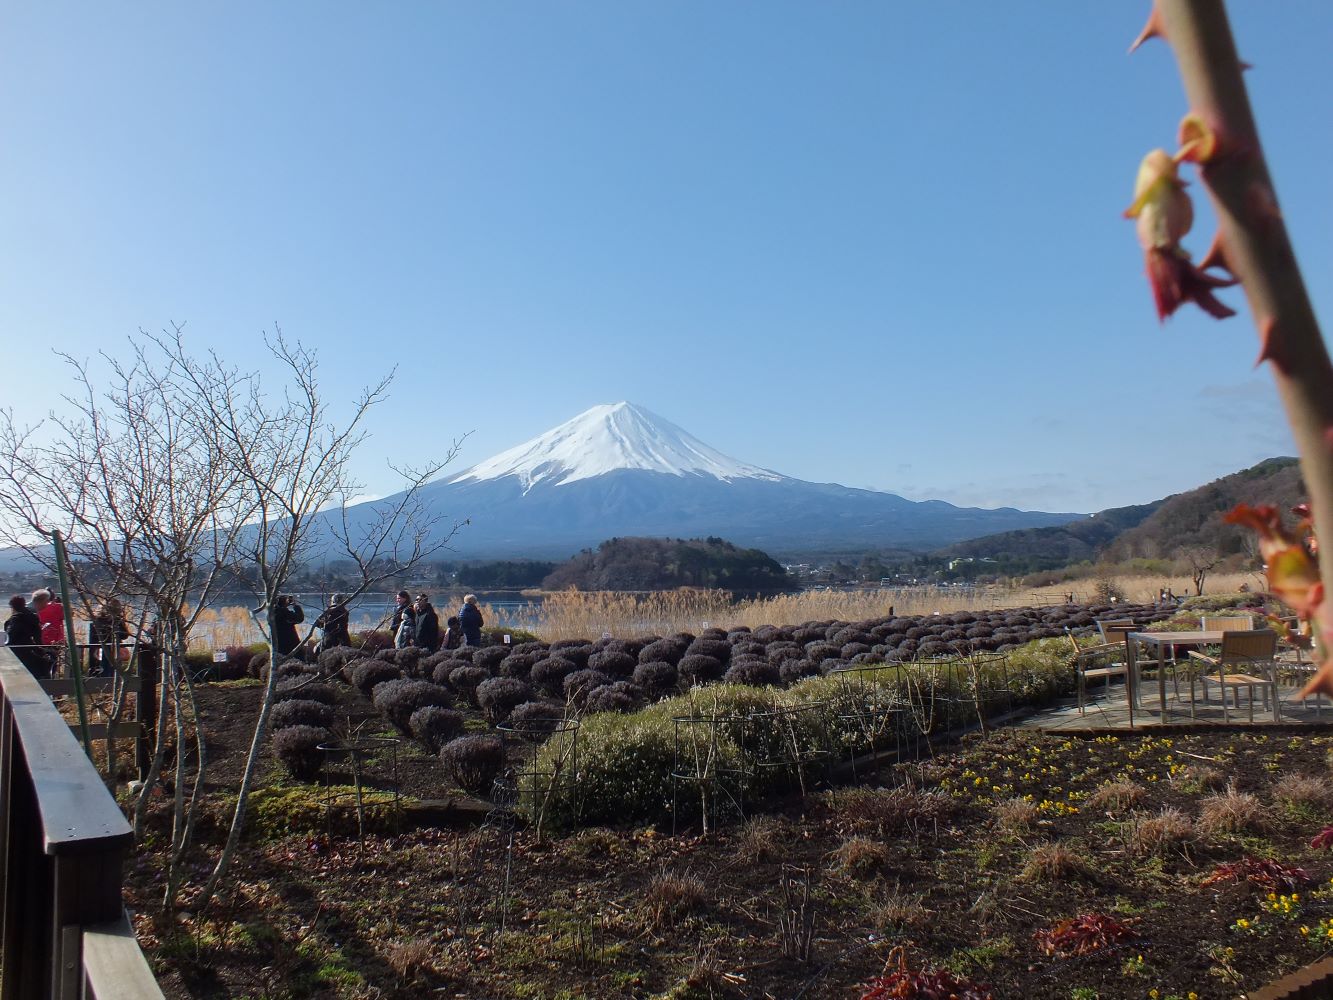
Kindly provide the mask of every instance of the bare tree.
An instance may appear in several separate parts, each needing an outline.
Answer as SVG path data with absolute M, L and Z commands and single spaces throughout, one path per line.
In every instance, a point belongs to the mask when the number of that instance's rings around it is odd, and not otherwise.
M 392 374 L 359 394 L 341 422 L 334 420 L 319 385 L 317 355 L 278 332 L 265 342 L 283 374 L 283 395 L 266 394 L 259 378 L 224 365 L 215 355 L 204 363 L 189 357 L 178 334 L 157 341 L 184 373 L 197 400 L 224 443 L 225 460 L 246 496 L 248 521 L 237 542 L 238 578 L 251 581 L 258 602 L 251 616 L 271 647 L 271 663 L 227 839 L 197 905 L 205 907 L 228 869 L 244 830 L 249 793 L 252 789 L 283 664 L 274 645 L 281 597 L 303 562 L 328 558 L 331 551 L 352 563 L 358 578 L 353 597 L 380 581 L 408 571 L 447 543 L 457 525 L 447 529 L 425 511 L 420 491 L 456 454 L 462 440 L 455 440 L 445 458 L 420 468 L 394 467 L 405 487 L 388 500 L 352 508 L 350 503 L 363 489 L 350 475 L 350 458 L 363 439 L 366 414 L 385 397 Z
M 1180 549 L 1180 556 L 1189 564 L 1196 596 L 1202 596 L 1207 575 L 1221 560 L 1215 549 L 1207 546 L 1188 546 Z
M 76 389 L 64 398 L 64 411 L 35 426 L 17 426 L 11 412 L 0 413 L 0 539 L 25 551 L 52 574 L 58 572 L 48 539 L 58 529 L 66 539 L 71 586 L 86 619 L 112 597 L 133 604 L 143 621 L 151 615 L 156 624 L 154 639 L 165 667 L 158 696 L 155 750 L 134 810 L 136 834 L 142 835 L 147 805 L 163 769 L 168 745 L 174 749 L 175 793 L 166 901 L 173 899 L 182 860 L 190 840 L 207 758 L 203 728 L 177 726 L 177 739 L 166 740 L 169 719 L 197 719 L 190 675 L 183 667 L 190 632 L 215 593 L 250 508 L 237 471 L 223 458 L 223 442 L 193 399 L 181 367 L 147 337 L 132 338 L 127 362 L 103 355 L 109 369 L 104 388 L 96 385 L 86 363 L 64 355 Z M 107 713 L 114 724 L 124 702 L 124 687 L 117 684 Z M 114 725 L 107 738 L 108 779 L 116 780 Z

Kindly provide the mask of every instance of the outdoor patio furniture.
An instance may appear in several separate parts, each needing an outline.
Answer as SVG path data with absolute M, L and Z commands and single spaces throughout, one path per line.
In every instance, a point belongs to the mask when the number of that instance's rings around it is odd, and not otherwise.
M 1066 626 L 1066 632 L 1074 649 L 1075 657 L 1077 703 L 1079 714 L 1085 714 L 1086 688 L 1088 680 L 1105 680 L 1105 693 L 1109 697 L 1112 677 L 1127 677 L 1128 666 L 1123 660 L 1117 661 L 1115 656 L 1124 654 L 1124 643 L 1103 643 L 1089 647 L 1080 648 L 1071 630 Z M 1129 690 L 1127 685 L 1125 698 L 1129 700 Z
M 1256 687 L 1261 691 L 1266 709 L 1271 697 L 1274 721 L 1280 720 L 1280 700 L 1277 695 L 1274 658 L 1277 644 L 1277 633 L 1270 630 L 1224 632 L 1222 636 L 1220 653 L 1214 657 L 1198 651 L 1190 651 L 1189 657 L 1219 671 L 1215 679 L 1205 671 L 1199 678 L 1203 686 L 1204 702 L 1208 702 L 1208 683 L 1217 683 L 1220 687 L 1224 721 L 1230 721 L 1227 713 L 1226 688 L 1232 688 L 1234 705 L 1239 711 L 1239 692 L 1242 687 L 1247 689 L 1249 721 L 1254 720 L 1254 698 Z
M 1235 631 L 1250 631 L 1254 629 L 1254 620 L 1252 615 L 1239 615 L 1212 616 L 1206 615 L 1201 617 L 1200 631 L 1230 632 Z

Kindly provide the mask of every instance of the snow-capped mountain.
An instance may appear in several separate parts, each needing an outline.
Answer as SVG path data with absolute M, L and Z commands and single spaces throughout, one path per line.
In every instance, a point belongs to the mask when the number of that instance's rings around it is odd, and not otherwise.
M 622 470 L 634 469 L 680 476 L 696 474 L 723 480 L 748 479 L 781 482 L 785 477 L 725 456 L 674 424 L 638 406 L 623 402 L 595 406 L 553 429 L 470 468 L 450 481 L 454 484 L 471 481 L 497 480 L 516 475 L 526 491 L 539 484 L 562 485 Z
M 638 406 L 625 402 L 596 406 L 553 429 L 427 487 L 422 498 L 443 525 L 468 520 L 449 544 L 453 555 L 467 557 L 564 557 L 612 537 L 639 536 L 698 537 L 713 535 L 779 555 L 864 547 L 930 548 L 1008 530 L 1062 524 L 1083 515 L 956 507 L 942 501 L 912 502 L 894 494 L 803 481 L 730 458 L 670 422 Z M 362 507 L 368 516 L 385 499 Z

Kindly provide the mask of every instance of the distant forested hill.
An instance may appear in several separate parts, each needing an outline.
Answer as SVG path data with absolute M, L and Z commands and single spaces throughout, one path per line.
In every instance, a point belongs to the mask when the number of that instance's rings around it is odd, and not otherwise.
M 1239 503 L 1276 505 L 1282 512 L 1307 497 L 1296 458 L 1273 458 L 1198 488 L 1147 504 L 1110 509 L 1065 525 L 1006 532 L 955 544 L 932 554 L 942 557 L 993 561 L 996 573 L 1019 574 L 1059 568 L 1082 561 L 1108 560 L 1116 563 L 1137 558 L 1178 559 L 1186 549 L 1199 548 L 1224 556 L 1246 552 L 1246 532 L 1223 523 L 1222 515 Z
M 1252 532 L 1223 523 L 1222 516 L 1239 503 L 1275 505 L 1285 516 L 1290 507 L 1309 498 L 1296 460 L 1285 457 L 1271 459 L 1188 492 L 1165 498 L 1151 516 L 1140 524 L 1118 535 L 1105 551 L 1106 558 L 1115 561 L 1137 558 L 1171 558 L 1190 548 L 1202 548 L 1222 556 L 1251 551 Z
M 767 593 L 798 589 L 781 565 L 759 549 L 741 549 L 722 539 L 714 537 L 687 540 L 631 537 L 606 540 L 594 551 L 586 550 L 554 570 L 542 583 L 546 589 L 563 589 L 573 586 L 581 590 L 654 590 L 694 587 L 718 588 L 744 593 Z

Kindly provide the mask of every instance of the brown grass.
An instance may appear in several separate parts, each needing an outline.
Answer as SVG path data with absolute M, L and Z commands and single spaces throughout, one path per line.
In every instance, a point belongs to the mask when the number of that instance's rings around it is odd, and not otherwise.
M 955 802 L 943 793 L 923 791 L 912 788 L 899 788 L 891 790 L 860 788 L 845 788 L 828 792 L 826 798 L 830 812 L 841 826 L 855 833 L 885 836 L 913 827 L 922 832 L 932 831 L 937 823 L 950 817 L 955 809 Z
M 1205 764 L 1190 764 L 1181 771 L 1176 779 L 1181 785 L 1187 788 L 1196 788 L 1200 790 L 1215 790 L 1225 787 L 1227 780 L 1225 772 L 1218 768 Z
M 833 852 L 833 856 L 841 870 L 848 874 L 859 877 L 864 877 L 872 874 L 888 862 L 889 854 L 888 848 L 881 842 L 863 836 L 855 836 L 848 839 Z
M 1157 816 L 1134 819 L 1125 825 L 1125 840 L 1130 853 L 1141 856 L 1165 854 L 1170 849 L 1183 847 L 1194 840 L 1194 827 L 1189 817 L 1180 810 L 1172 807 L 1165 807 Z
M 435 948 L 430 941 L 419 938 L 411 938 L 401 941 L 391 941 L 386 945 L 385 961 L 401 980 L 412 980 L 418 972 L 430 970 L 433 966 Z
M 1098 811 L 1114 814 L 1126 811 L 1139 803 L 1147 792 L 1144 788 L 1132 782 L 1123 780 L 1101 785 L 1087 798 L 1086 807 Z
M 1288 774 L 1277 782 L 1273 790 L 1273 795 L 1278 801 L 1291 806 L 1324 809 L 1333 808 L 1333 787 L 1329 784 L 1328 779 L 1309 775 Z
M 1029 832 L 1036 826 L 1039 818 L 1039 811 L 1035 803 L 1021 798 L 1012 798 L 996 804 L 993 810 L 996 820 L 1001 829 L 1013 834 L 1021 834 Z
M 736 852 L 738 860 L 750 863 L 762 863 L 775 861 L 783 855 L 783 842 L 789 831 L 786 823 L 780 819 L 770 816 L 760 816 L 751 819 L 742 827 L 736 839 Z
M 697 877 L 688 873 L 676 873 L 664 871 L 650 879 L 643 892 L 642 905 L 651 929 L 673 926 L 682 917 L 700 908 L 707 902 L 708 892 L 705 883 Z
M 1032 850 L 1020 876 L 1023 881 L 1057 881 L 1072 877 L 1087 875 L 1089 870 L 1085 862 L 1071 849 L 1060 843 L 1049 843 L 1040 845 Z
M 1239 792 L 1233 784 L 1228 786 L 1224 793 L 1204 799 L 1200 804 L 1198 827 L 1201 832 L 1209 835 L 1231 833 L 1261 832 L 1268 827 L 1268 818 L 1265 810 L 1259 799 L 1252 794 Z
M 906 929 L 922 927 L 927 924 L 933 912 L 924 906 L 924 894 L 905 894 L 899 889 L 895 889 L 884 901 L 871 912 L 870 920 L 877 929 Z

